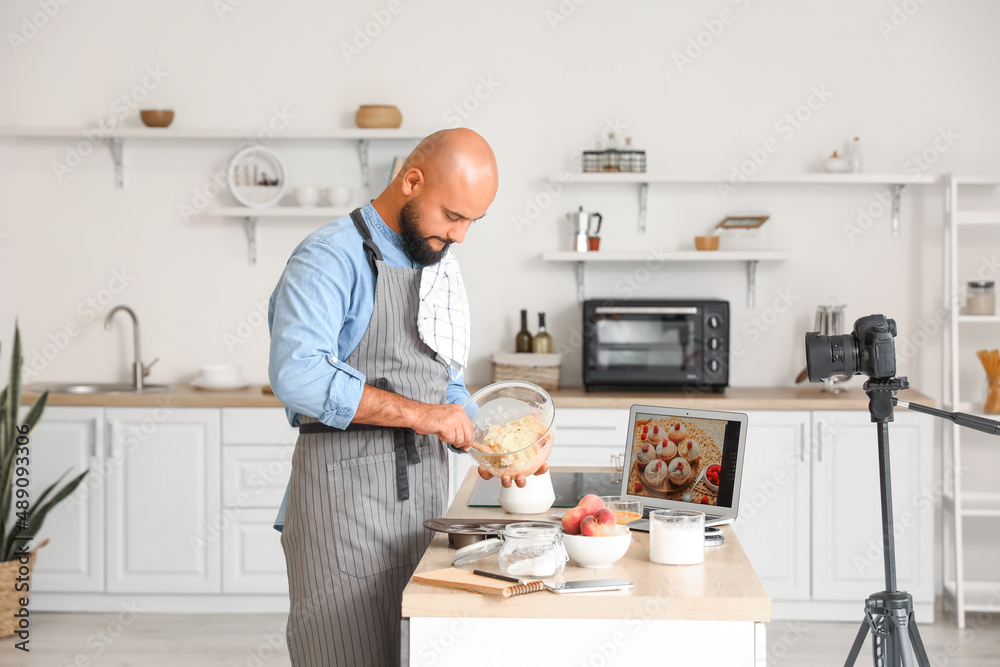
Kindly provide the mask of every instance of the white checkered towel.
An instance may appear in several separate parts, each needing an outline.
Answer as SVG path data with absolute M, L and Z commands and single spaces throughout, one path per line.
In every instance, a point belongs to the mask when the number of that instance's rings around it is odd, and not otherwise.
M 449 364 L 453 378 L 461 377 L 467 365 L 468 354 L 471 342 L 469 304 L 457 259 L 450 248 L 438 264 L 423 267 L 420 286 L 420 301 L 417 320 L 418 330 L 421 340 L 438 353 Z

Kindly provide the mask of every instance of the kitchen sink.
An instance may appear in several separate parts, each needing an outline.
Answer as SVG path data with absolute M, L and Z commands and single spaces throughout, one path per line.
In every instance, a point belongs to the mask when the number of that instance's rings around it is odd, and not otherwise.
M 141 390 L 137 390 L 134 385 L 127 383 L 40 383 L 26 386 L 27 390 L 39 393 L 45 391 L 52 393 L 87 394 L 120 393 L 151 393 L 165 391 L 171 388 L 171 385 L 153 384 L 144 384 Z

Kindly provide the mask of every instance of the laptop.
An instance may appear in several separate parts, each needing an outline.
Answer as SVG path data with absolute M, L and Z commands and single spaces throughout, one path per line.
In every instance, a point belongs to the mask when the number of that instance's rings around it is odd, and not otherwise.
M 636 405 L 632 405 L 629 416 L 629 426 L 626 430 L 625 459 L 620 495 L 643 502 L 643 518 L 627 524 L 631 530 L 649 531 L 649 511 L 657 509 L 679 509 L 706 512 L 706 526 L 733 522 L 737 518 L 748 417 L 743 413 Z

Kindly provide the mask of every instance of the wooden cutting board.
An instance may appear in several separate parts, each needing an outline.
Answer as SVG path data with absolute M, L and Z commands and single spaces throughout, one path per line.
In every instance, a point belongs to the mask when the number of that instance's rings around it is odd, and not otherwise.
M 439 587 L 457 589 L 505 598 L 543 590 L 544 586 L 543 581 L 535 581 L 525 584 L 515 584 L 478 575 L 468 571 L 455 568 L 448 568 L 414 575 L 413 581 L 422 584 Z

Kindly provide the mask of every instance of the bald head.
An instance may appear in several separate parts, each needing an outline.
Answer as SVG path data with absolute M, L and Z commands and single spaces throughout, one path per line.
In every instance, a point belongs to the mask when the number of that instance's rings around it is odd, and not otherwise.
M 494 153 L 483 137 L 466 127 L 435 132 L 424 138 L 406 159 L 398 174 L 373 203 L 380 216 L 398 233 L 403 233 L 399 215 L 405 210 L 412 231 L 415 225 L 419 235 L 436 251 L 453 242 L 461 242 L 471 222 L 484 216 L 495 198 L 498 186 L 498 171 Z

